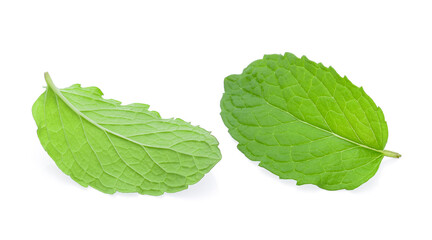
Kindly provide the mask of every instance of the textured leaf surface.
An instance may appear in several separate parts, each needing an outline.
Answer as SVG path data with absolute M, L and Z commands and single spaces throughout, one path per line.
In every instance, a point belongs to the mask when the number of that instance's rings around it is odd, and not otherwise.
M 82 88 L 79 84 L 60 90 L 55 87 L 48 74 L 44 74 L 48 84 L 47 89 L 37 100 L 33 106 L 33 115 L 38 127 L 37 134 L 44 148 L 62 171 L 84 187 L 90 186 L 105 193 L 124 192 L 137 192 L 143 194 L 160 195 L 166 192 L 175 192 L 185 189 L 190 185 L 199 181 L 221 158 L 217 140 L 208 132 L 200 127 L 194 126 L 180 119 L 162 119 L 157 112 L 147 110 L 149 105 L 139 104 L 121 105 L 119 101 L 103 99 L 101 91 L 97 87 Z
M 384 155 L 400 158 L 399 154 L 384 150 L 388 136 L 387 125 L 382 112 L 362 89 L 355 86 L 345 77 L 339 76 L 333 68 L 312 62 L 305 57 L 299 58 L 287 52 L 285 55 L 266 55 L 263 59 L 253 62 L 239 75 L 230 75 L 225 80 L 225 92 L 221 101 L 221 115 L 233 138 L 239 142 L 238 147 L 249 159 L 259 161 L 259 165 L 265 168 L 284 179 L 296 179 L 298 185 L 313 184 L 328 190 L 353 189 L 364 183 L 375 174 Z

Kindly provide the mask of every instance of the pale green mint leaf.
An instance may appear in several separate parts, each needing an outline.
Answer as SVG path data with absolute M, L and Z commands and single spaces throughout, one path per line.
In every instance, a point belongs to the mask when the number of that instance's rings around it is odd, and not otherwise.
M 225 92 L 221 101 L 221 115 L 233 138 L 239 142 L 238 147 L 250 160 L 260 161 L 259 165 L 267 169 L 283 179 L 295 179 L 298 185 L 314 184 L 326 190 L 355 189 L 373 176 L 376 172 L 384 156 L 401 157 L 396 153 L 384 150 L 388 136 L 387 125 L 381 110 L 365 92 L 351 83 L 348 79 L 337 74 L 335 70 L 309 60 L 305 57 L 299 58 L 287 52 L 285 55 L 267 55 L 262 59 L 251 63 L 241 74 L 228 76 L 225 80 Z
M 46 73 L 45 78 L 48 85 L 47 89 L 37 100 L 33 106 L 32 112 L 38 128 L 37 132 L 41 143 L 45 149 L 62 171 L 84 187 L 90 186 L 105 193 L 124 192 L 135 192 L 152 195 L 160 195 L 166 192 L 175 192 L 185 189 L 190 185 L 198 182 L 221 158 L 217 140 L 208 131 L 179 119 L 162 119 L 157 112 L 147 110 L 149 105 L 139 104 L 121 105 L 119 101 L 103 99 L 101 91 L 95 87 L 82 88 L 79 84 L 63 89 L 56 88 L 52 82 L 50 76 Z

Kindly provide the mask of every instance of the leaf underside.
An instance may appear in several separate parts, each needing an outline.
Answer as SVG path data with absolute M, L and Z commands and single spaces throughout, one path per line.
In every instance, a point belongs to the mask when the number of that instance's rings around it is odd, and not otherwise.
M 179 119 L 162 119 L 157 112 L 148 110 L 149 106 L 144 104 L 121 105 L 117 100 L 103 99 L 101 91 L 95 87 L 82 88 L 79 84 L 60 90 L 54 86 L 48 74 L 46 75 L 48 86 L 46 91 L 39 97 L 33 106 L 32 112 L 38 128 L 37 132 L 41 143 L 45 149 L 62 171 L 84 187 L 90 186 L 105 193 L 124 192 L 137 192 L 141 194 L 160 195 L 166 192 L 175 192 L 185 189 L 190 185 L 199 181 L 221 158 L 217 140 L 208 131 Z
M 326 190 L 355 189 L 373 176 L 376 172 L 384 156 L 383 152 L 388 136 L 387 125 L 382 111 L 362 89 L 355 86 L 345 77 L 338 75 L 334 69 L 311 61 L 305 57 L 299 58 L 287 52 L 285 55 L 266 55 L 263 59 L 252 62 L 240 75 L 231 75 L 225 78 L 225 92 L 221 101 L 221 116 L 232 137 L 239 142 L 238 149 L 251 160 L 260 161 L 259 165 L 284 179 L 295 179 L 298 185 L 313 184 Z

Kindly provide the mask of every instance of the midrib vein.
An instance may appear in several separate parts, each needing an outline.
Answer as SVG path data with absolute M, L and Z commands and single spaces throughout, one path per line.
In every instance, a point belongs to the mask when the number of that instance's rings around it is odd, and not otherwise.
M 81 117 L 85 119 L 92 124 L 104 131 L 114 135 L 118 137 L 134 143 L 141 146 L 151 147 L 153 146 L 147 146 L 132 139 L 126 137 L 110 130 L 100 125 L 85 115 L 78 109 L 65 98 L 65 97 L 60 91 L 54 84 L 51 78 L 48 73 L 45 73 L 45 79 L 47 83 L 49 88 L 73 111 Z M 155 147 L 153 148 L 157 148 L 159 147 Z
M 169 148 L 158 146 L 153 146 L 141 143 L 120 134 L 106 128 L 102 126 L 84 114 L 71 103 L 61 92 L 54 84 L 51 78 L 48 73 L 45 73 L 45 79 L 49 88 L 53 91 L 55 95 L 59 97 L 69 108 L 79 116 L 83 118 L 96 127 L 107 133 L 109 133 L 120 138 L 138 145 L 144 148 L 163 149 L 169 149 L 169 150 L 177 152 L 177 153 L 193 157 L 195 157 L 196 156 L 188 153 L 182 152 L 180 152 Z M 157 165 L 159 165 L 157 162 L 152 159 Z M 212 159 L 214 158 L 210 157 L 208 157 Z M 151 159 L 150 155 L 149 156 Z
M 255 94 L 255 93 L 249 91 L 239 86 L 242 90 L 248 93 L 257 97 L 259 97 L 264 100 L 264 101 L 268 106 L 273 107 L 288 114 L 296 120 L 304 124 L 319 130 L 327 133 L 333 135 L 338 138 L 346 141 L 364 148 L 367 149 L 383 154 L 385 154 L 385 150 L 379 150 L 374 148 L 357 142 L 341 136 L 335 133 L 319 127 L 307 122 L 302 120 L 298 118 L 288 111 L 270 103 L 264 98 Z

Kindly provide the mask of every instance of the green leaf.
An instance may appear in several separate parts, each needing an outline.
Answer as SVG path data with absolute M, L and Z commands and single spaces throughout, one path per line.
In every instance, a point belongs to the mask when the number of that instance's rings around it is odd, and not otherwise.
M 388 136 L 388 129 L 382 111 L 362 89 L 355 86 L 345 77 L 339 76 L 334 69 L 311 61 L 305 57 L 299 58 L 287 52 L 285 55 L 267 55 L 261 60 L 254 61 L 239 75 L 230 75 L 225 80 L 225 92 L 221 101 L 221 116 L 232 137 L 239 142 L 238 147 L 250 160 L 260 161 L 259 165 L 267 169 L 283 179 L 295 179 L 298 185 L 314 184 L 326 190 L 355 189 L 373 176 L 376 172 L 384 156 L 401 157 L 396 153 L 384 149 Z
M 175 192 L 185 189 L 190 185 L 199 181 L 221 158 L 217 140 L 208 131 L 179 119 L 162 119 L 157 112 L 147 110 L 149 105 L 139 104 L 121 105 L 119 101 L 103 99 L 101 91 L 95 87 L 82 88 L 79 84 L 61 90 L 55 87 L 49 75 L 45 73 L 45 78 L 48 85 L 47 89 L 37 100 L 33 106 L 32 112 L 38 128 L 37 132 L 41 143 L 45 149 L 62 171 L 84 187 L 90 186 L 105 193 L 124 192 L 137 192 L 141 194 L 160 195 L 166 192 Z

